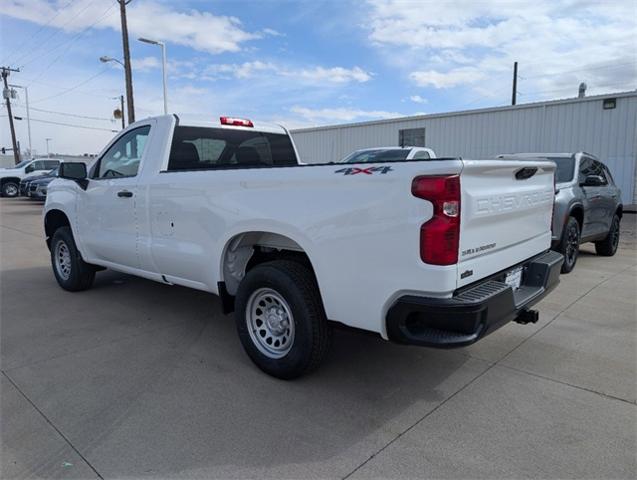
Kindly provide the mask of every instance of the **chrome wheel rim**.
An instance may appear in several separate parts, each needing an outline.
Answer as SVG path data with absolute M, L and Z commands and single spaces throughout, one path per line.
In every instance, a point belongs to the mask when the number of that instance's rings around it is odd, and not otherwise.
M 275 290 L 268 288 L 261 288 L 252 293 L 247 303 L 246 314 L 246 323 L 251 340 L 260 352 L 269 358 L 278 359 L 288 354 L 294 342 L 295 332 L 295 326 L 291 308 L 283 297 Z
M 17 188 L 14 184 L 10 184 L 5 187 L 5 194 L 8 196 L 16 196 L 18 192 L 18 186 Z
M 579 246 L 579 234 L 576 226 L 568 229 L 567 236 L 566 249 L 565 256 L 568 263 L 570 265 L 574 263 L 576 258 Z
M 68 280 L 71 274 L 71 258 L 70 251 L 66 243 L 60 240 L 55 246 L 54 257 L 54 261 L 56 270 L 59 276 L 64 280 Z

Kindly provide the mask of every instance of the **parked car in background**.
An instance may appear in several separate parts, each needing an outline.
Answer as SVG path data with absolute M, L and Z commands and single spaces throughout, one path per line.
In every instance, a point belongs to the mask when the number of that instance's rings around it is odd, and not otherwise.
M 36 159 L 23 161 L 13 167 L 0 169 L 0 196 L 7 197 L 17 197 L 20 193 L 20 183 L 22 179 L 49 171 L 57 167 L 62 162 L 58 159 L 46 158 L 40 158 Z
M 226 312 L 234 311 L 239 339 L 250 358 L 264 371 L 279 378 L 294 378 L 318 366 L 328 350 L 332 321 L 370 331 L 399 343 L 441 348 L 461 347 L 472 344 L 512 320 L 523 324 L 538 321 L 538 312 L 531 307 L 557 285 L 563 256 L 550 250 L 555 164 L 544 160 L 515 161 L 451 159 L 440 163 L 425 158 L 406 162 L 376 161 L 372 164 L 300 164 L 292 138 L 283 127 L 254 124 L 244 119 L 221 117 L 218 122 L 189 120 L 172 114 L 134 122 L 111 141 L 88 172 L 84 163 L 62 163 L 58 179 L 49 184 L 43 224 L 54 276 L 63 290 L 76 291 L 88 289 L 102 266 L 170 285 L 179 285 L 218 294 Z M 501 198 L 513 199 L 503 212 Z
M 58 171 L 58 166 L 56 168 L 45 173 L 40 175 L 41 174 L 25 177 L 20 181 L 19 194 L 21 196 L 28 196 L 29 188 L 30 183 L 37 180 L 49 178 L 56 178 Z
M 436 159 L 436 154 L 432 149 L 421 147 L 378 147 L 356 150 L 345 157 L 338 163 L 359 163 L 382 162 L 387 162 L 413 160 L 421 160 Z
M 553 248 L 563 254 L 565 258 L 562 268 L 562 273 L 569 273 L 575 266 L 579 251 L 579 245 L 586 242 L 594 242 L 597 255 L 610 256 L 615 254 L 618 246 L 620 233 L 620 223 L 623 211 L 620 189 L 616 185 L 608 167 L 595 156 L 585 152 L 576 153 L 522 153 L 498 156 L 498 158 L 528 160 L 534 158 L 547 159 L 555 162 L 557 166 L 555 206 L 553 221 Z
M 48 186 L 57 176 L 57 171 L 56 174 L 32 180 L 29 184 L 27 195 L 30 198 L 36 200 L 45 200 L 47 195 Z

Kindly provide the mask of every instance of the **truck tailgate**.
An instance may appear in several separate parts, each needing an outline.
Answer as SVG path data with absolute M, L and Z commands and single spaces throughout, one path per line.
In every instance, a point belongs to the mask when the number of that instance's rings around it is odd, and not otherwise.
M 461 212 L 458 275 L 458 288 L 513 266 L 549 248 L 551 240 L 551 222 L 554 197 L 554 164 L 550 162 L 530 161 L 478 160 L 465 160 L 461 176 Z

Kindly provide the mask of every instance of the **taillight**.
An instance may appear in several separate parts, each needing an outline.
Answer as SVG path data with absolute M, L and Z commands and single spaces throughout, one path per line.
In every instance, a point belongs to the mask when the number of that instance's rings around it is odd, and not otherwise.
M 449 176 L 418 176 L 412 182 L 412 195 L 430 201 L 433 205 L 433 217 L 421 226 L 420 239 L 420 255 L 423 262 L 434 265 L 448 265 L 457 264 L 458 258 L 460 227 L 460 179 L 458 175 Z
M 223 125 L 239 126 L 250 127 L 254 127 L 253 123 L 251 120 L 233 117 L 221 116 L 220 119 L 220 123 Z

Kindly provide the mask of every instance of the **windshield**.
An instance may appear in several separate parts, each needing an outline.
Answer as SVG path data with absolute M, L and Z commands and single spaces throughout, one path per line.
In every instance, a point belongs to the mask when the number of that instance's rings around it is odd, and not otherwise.
M 382 162 L 401 161 L 406 160 L 411 150 L 407 149 L 395 148 L 397 149 L 376 149 L 356 151 L 347 156 L 341 160 L 341 163 L 355 163 L 378 162 Z
M 572 181 L 574 174 L 574 170 L 575 162 L 574 157 L 546 157 L 550 160 L 555 162 L 557 166 L 556 173 L 556 183 L 563 183 Z
M 20 168 L 25 166 L 32 161 L 30 160 L 23 160 L 14 166 L 8 168 Z

